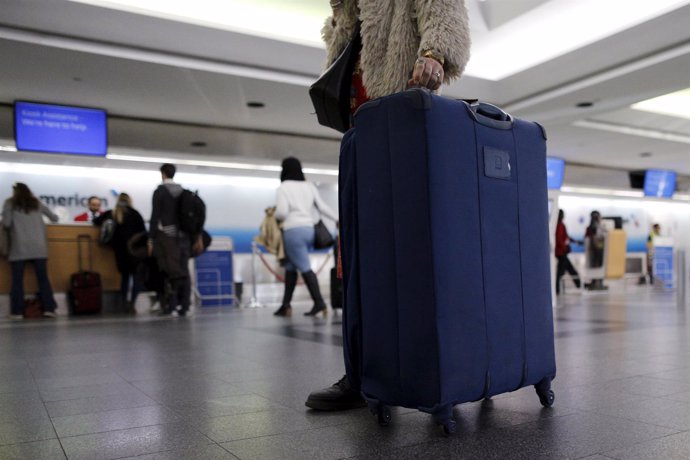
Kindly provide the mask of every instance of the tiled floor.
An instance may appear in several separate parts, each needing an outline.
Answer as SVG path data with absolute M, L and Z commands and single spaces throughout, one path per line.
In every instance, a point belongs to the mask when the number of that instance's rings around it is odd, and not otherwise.
M 268 309 L 199 314 L 191 318 L 115 318 L 26 322 L 19 324 L 0 322 L 0 459 L 108 459 L 112 458 L 187 459 L 487 458 L 690 459 L 690 330 L 686 322 L 687 309 L 677 309 L 673 294 L 632 287 L 623 292 L 592 295 L 568 294 L 556 314 L 558 373 L 554 386 L 557 401 L 552 409 L 543 409 L 531 388 L 480 403 L 457 406 L 458 433 L 446 438 L 427 415 L 404 409 L 394 409 L 394 422 L 390 427 L 380 428 L 366 409 L 340 413 L 323 414 L 305 410 L 304 399 L 310 390 L 331 384 L 343 374 L 339 317 L 313 320 L 300 315 L 308 307 L 297 308 L 293 319 L 274 318 Z

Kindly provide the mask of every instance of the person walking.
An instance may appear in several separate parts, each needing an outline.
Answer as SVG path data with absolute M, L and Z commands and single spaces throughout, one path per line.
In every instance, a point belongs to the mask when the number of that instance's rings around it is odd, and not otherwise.
M 463 0 L 331 0 L 332 15 L 326 19 L 322 32 L 327 51 L 327 65 L 332 64 L 349 42 L 359 23 L 362 46 L 352 77 L 350 107 L 352 113 L 369 100 L 402 91 L 411 85 L 435 91 L 462 75 L 470 55 L 470 36 L 467 9 Z M 318 410 L 342 410 L 363 407 L 365 403 L 359 391 L 358 360 L 356 351 L 350 353 L 345 346 L 344 360 L 347 374 L 331 386 L 311 393 L 305 403 L 307 407 Z M 358 318 L 347 318 L 347 304 L 344 309 L 343 333 L 350 350 L 359 350 Z M 347 257 L 353 257 L 345 244 L 341 252 L 349 273 L 344 273 L 344 286 L 347 298 L 347 276 L 355 278 L 356 265 Z M 341 152 L 347 152 L 353 137 L 346 133 L 341 143 Z M 347 187 L 340 185 L 339 194 L 345 194 Z M 344 225 L 351 216 L 343 215 L 342 219 Z
M 646 247 L 647 252 L 646 256 L 647 274 L 649 278 L 649 284 L 653 286 L 654 284 L 654 241 L 656 237 L 661 235 L 661 229 L 660 224 L 656 223 L 652 225 L 652 228 L 647 238 Z M 646 278 L 642 276 L 639 284 L 646 284 Z
M 135 303 L 141 288 L 137 273 L 141 259 L 134 257 L 130 252 L 128 244 L 133 236 L 147 232 L 142 215 L 132 206 L 132 198 L 126 193 L 120 193 L 117 199 L 116 207 L 100 215 L 93 220 L 94 225 L 101 226 L 106 221 L 111 219 L 114 223 L 114 231 L 109 244 L 114 249 L 117 269 L 121 276 L 120 293 L 121 301 L 127 313 L 136 314 Z M 128 299 L 131 284 L 131 295 Z
M 162 314 L 172 314 L 182 317 L 186 316 L 191 303 L 191 281 L 188 264 L 192 251 L 190 237 L 181 230 L 178 215 L 179 199 L 183 192 L 182 186 L 173 180 L 176 173 L 176 168 L 173 164 L 165 163 L 160 168 L 162 182 L 153 193 L 148 246 L 150 255 L 155 255 L 160 270 L 165 276 L 163 291 L 158 293 L 162 308 Z
M 45 224 L 42 216 L 46 216 L 53 222 L 58 222 L 58 216 L 42 203 L 33 194 L 27 185 L 23 183 L 15 183 L 13 187 L 13 196 L 4 202 L 2 213 L 2 224 L 8 229 L 10 242 L 8 257 L 11 267 L 12 280 L 10 296 L 11 312 L 9 317 L 14 320 L 19 320 L 23 319 L 24 303 L 24 268 L 26 263 L 31 263 L 34 267 L 39 288 L 39 297 L 42 305 L 44 317 L 54 318 L 57 304 L 54 298 L 52 287 L 47 274 L 47 267 L 48 249 Z
M 562 277 L 566 272 L 570 274 L 577 288 L 581 288 L 581 281 L 578 273 L 567 256 L 571 251 L 570 243 L 574 243 L 581 244 L 583 243 L 571 239 L 563 222 L 564 216 L 564 211 L 559 209 L 558 219 L 555 236 L 555 255 L 558 262 L 557 266 L 556 285 L 556 294 L 560 295 L 560 286 Z
M 278 316 L 292 316 L 291 300 L 297 281 L 299 270 L 307 287 L 314 304 L 312 308 L 305 316 L 327 315 L 327 308 L 320 291 L 317 276 L 312 270 L 308 252 L 314 243 L 314 217 L 315 211 L 331 219 L 337 223 L 337 216 L 322 199 L 316 187 L 305 179 L 300 162 L 297 158 L 289 157 L 282 160 L 281 184 L 277 191 L 275 217 L 280 221 L 283 232 L 284 248 L 286 257 L 285 270 L 285 285 L 283 299 L 280 307 L 273 315 Z

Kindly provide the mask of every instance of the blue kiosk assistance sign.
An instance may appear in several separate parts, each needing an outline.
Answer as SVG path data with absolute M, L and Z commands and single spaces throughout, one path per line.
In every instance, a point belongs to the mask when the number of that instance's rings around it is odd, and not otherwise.
M 200 295 L 202 307 L 233 306 L 234 301 L 233 255 L 232 242 L 229 238 L 215 238 L 209 249 L 195 259 L 196 287 Z
M 674 249 L 672 246 L 655 246 L 654 248 L 653 265 L 653 274 L 655 278 L 662 282 L 665 288 L 669 289 L 673 289 L 674 285 L 673 273 L 674 271 L 674 259 L 673 255 Z
M 15 133 L 17 150 L 57 153 L 103 156 L 107 154 L 107 116 L 105 110 L 17 101 L 15 105 Z

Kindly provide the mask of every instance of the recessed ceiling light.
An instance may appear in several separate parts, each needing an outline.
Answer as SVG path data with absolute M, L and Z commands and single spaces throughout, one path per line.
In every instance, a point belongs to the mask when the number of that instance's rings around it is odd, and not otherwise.
M 576 107 L 581 108 L 588 108 L 593 106 L 594 104 L 593 102 L 589 101 L 585 101 L 576 104 Z
M 194 141 L 190 143 L 190 146 L 195 147 L 200 147 L 198 148 L 206 147 L 207 145 L 207 143 L 203 141 Z
M 261 108 L 265 107 L 265 104 L 263 102 L 255 101 L 251 101 L 247 103 L 247 107 L 254 108 Z

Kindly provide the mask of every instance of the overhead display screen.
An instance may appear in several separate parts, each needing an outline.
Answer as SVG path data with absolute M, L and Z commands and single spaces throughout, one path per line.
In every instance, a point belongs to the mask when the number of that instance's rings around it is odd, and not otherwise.
M 662 170 L 648 170 L 645 172 L 644 187 L 644 195 L 654 197 L 663 197 L 668 198 L 672 197 L 676 187 L 676 174 L 674 171 Z
M 562 186 L 564 178 L 565 160 L 559 158 L 551 157 L 547 157 L 547 185 L 548 189 L 559 190 Z
M 15 142 L 18 150 L 27 151 L 102 156 L 107 154 L 107 116 L 104 110 L 16 101 L 14 115 L 15 125 Z

